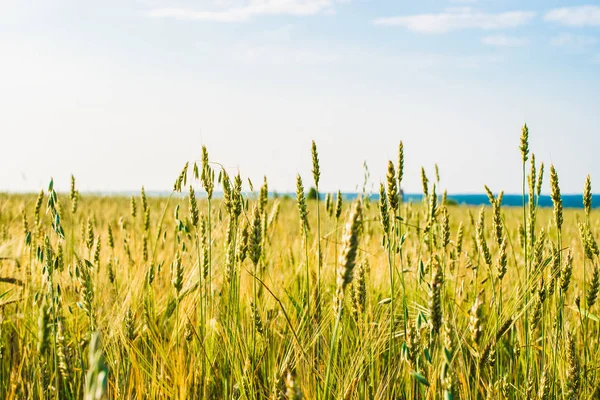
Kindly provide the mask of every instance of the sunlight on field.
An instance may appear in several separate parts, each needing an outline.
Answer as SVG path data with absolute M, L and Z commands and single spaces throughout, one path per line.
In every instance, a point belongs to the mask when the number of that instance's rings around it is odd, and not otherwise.
M 598 247 L 593 235 L 600 229 L 597 211 L 591 210 L 591 186 L 584 189 L 584 209 L 561 209 L 558 174 L 547 167 L 555 208 L 537 208 L 543 169 L 534 164 L 525 127 L 521 141 L 525 195 L 530 194 L 525 207 L 501 207 L 501 194 L 490 194 L 490 206 L 479 208 L 446 204 L 445 195 L 436 192 L 436 179 L 423 175 L 424 202 L 405 204 L 400 196 L 404 154 L 401 146 L 398 160 L 389 162 L 387 179 L 377 200 L 343 201 L 337 194 L 320 194 L 321 201 L 306 198 L 304 186 L 318 189 L 319 159 L 313 146 L 313 177 L 298 177 L 298 199 L 270 197 L 266 180 L 247 190 L 244 177 L 229 176 L 210 161 L 204 148 L 202 164 L 187 166 L 175 182 L 173 195 L 163 198 L 148 197 L 143 193 L 131 198 L 78 195 L 74 179 L 71 194 L 57 195 L 52 186 L 36 195 L 0 194 L 0 396 L 4 398 L 178 398 L 243 399 L 474 398 L 597 398 L 600 394 L 599 354 Z

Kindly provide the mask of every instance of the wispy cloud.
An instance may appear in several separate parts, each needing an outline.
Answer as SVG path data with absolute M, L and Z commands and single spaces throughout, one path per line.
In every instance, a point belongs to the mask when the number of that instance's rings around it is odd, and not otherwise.
M 244 44 L 225 49 L 225 54 L 232 60 L 238 63 L 248 64 L 273 65 L 285 66 L 292 65 L 312 66 L 335 63 L 340 60 L 342 56 L 338 53 L 312 48 L 302 48 L 270 44 L 258 45 Z
M 335 0 L 247 0 L 240 4 L 214 10 L 196 10 L 188 8 L 156 8 L 149 11 L 147 15 L 151 17 L 162 18 L 171 18 L 185 20 L 223 22 L 234 22 L 245 21 L 257 16 L 268 15 L 282 15 L 303 16 L 314 15 L 322 13 L 331 13 L 335 11 L 334 6 Z
M 578 27 L 595 26 L 600 26 L 600 6 L 590 5 L 583 5 L 585 6 L 567 7 L 553 9 L 547 12 L 543 18 L 547 21 L 554 22 L 564 26 Z
M 550 39 L 550 43 L 554 46 L 563 48 L 574 51 L 583 51 L 591 47 L 595 46 L 598 42 L 598 38 L 590 36 L 582 35 L 576 35 L 569 33 L 564 33 L 554 37 Z
M 511 36 L 500 34 L 498 35 L 492 35 L 483 37 L 481 40 L 482 43 L 487 45 L 501 47 L 518 47 L 527 45 L 530 43 L 529 39 L 521 37 Z
M 395 56 L 392 58 L 399 63 L 398 65 L 419 70 L 428 69 L 441 69 L 474 70 L 499 64 L 505 62 L 505 58 L 501 55 L 493 54 L 470 54 L 456 55 L 432 53 L 408 53 Z
M 525 24 L 535 17 L 535 12 L 525 11 L 514 11 L 498 13 L 490 13 L 478 12 L 468 8 L 449 9 L 442 13 L 401 16 L 378 18 L 373 23 L 380 25 L 401 26 L 415 32 L 433 34 L 446 33 L 452 31 L 468 29 L 497 30 L 517 27 Z

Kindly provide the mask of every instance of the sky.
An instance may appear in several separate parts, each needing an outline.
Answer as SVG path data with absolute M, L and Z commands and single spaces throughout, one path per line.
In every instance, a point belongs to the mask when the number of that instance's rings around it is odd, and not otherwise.
M 184 163 L 201 159 L 201 147 L 206 144 L 212 162 L 252 180 L 257 188 L 266 174 L 271 191 L 295 191 L 296 174 L 301 173 L 307 187 L 311 185 L 311 139 L 316 141 L 321 161 L 321 191 L 354 191 L 363 186 L 365 162 L 370 174 L 368 188 L 376 190 L 385 176 L 388 159 L 396 160 L 398 143 L 403 140 L 405 151 L 405 192 L 420 192 L 422 166 L 433 179 L 435 163 L 439 164 L 441 187 L 451 193 L 481 193 L 485 183 L 495 191 L 521 192 L 521 162 L 518 147 L 522 124 L 529 125 L 530 146 L 538 161 L 555 164 L 563 193 L 580 193 L 587 174 L 600 178 L 600 163 L 595 162 L 600 151 L 600 2 L 485 0 L 107 0 L 0 0 L 0 191 L 40 191 L 53 176 L 58 190 L 68 190 L 71 173 L 81 191 L 95 191 L 170 190 Z

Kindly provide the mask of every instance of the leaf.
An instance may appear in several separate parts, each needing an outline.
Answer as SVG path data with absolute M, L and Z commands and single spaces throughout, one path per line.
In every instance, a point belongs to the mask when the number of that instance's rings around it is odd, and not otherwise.
M 408 361 L 409 357 L 409 351 L 405 341 L 403 342 L 401 346 L 401 351 L 402 359 L 406 361 Z
M 297 315 L 301 315 L 302 311 L 302 308 L 291 295 L 288 291 L 287 289 L 284 289 L 286 295 L 294 307 Z
M 577 312 L 583 316 L 584 317 L 600 323 L 600 317 L 594 314 L 593 314 L 586 310 L 580 310 L 576 308 L 578 307 L 572 306 L 567 307 Z
M 0 299 L 1 299 L 6 296 L 6 295 L 12 291 L 12 289 L 9 289 L 9 290 L 1 294 L 0 295 Z
M 427 323 L 427 319 L 424 314 L 423 314 L 420 310 L 417 316 L 417 329 L 419 329 L 420 330 L 422 325 Z
M 451 363 L 453 356 L 451 351 L 445 348 L 444 349 L 444 353 L 446 361 L 449 365 Z
M 424 354 L 426 359 L 429 363 L 432 363 L 432 358 L 428 348 L 425 348 L 424 350 Z
M 426 378 L 422 375 L 420 373 L 412 371 L 411 374 L 417 381 L 424 385 L 428 387 L 430 386 L 430 384 Z

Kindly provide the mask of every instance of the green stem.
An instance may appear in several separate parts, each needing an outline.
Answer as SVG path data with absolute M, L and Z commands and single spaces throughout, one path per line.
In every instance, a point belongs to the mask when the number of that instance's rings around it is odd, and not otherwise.
M 334 328 L 331 339 L 330 346 L 330 355 L 327 366 L 324 390 L 324 399 L 328 400 L 332 398 L 331 393 L 331 389 L 329 386 L 330 379 L 333 360 L 336 358 L 336 350 L 337 336 L 340 322 L 341 318 L 341 304 L 342 300 L 340 298 L 340 305 L 338 305 L 338 311 L 336 317 Z

